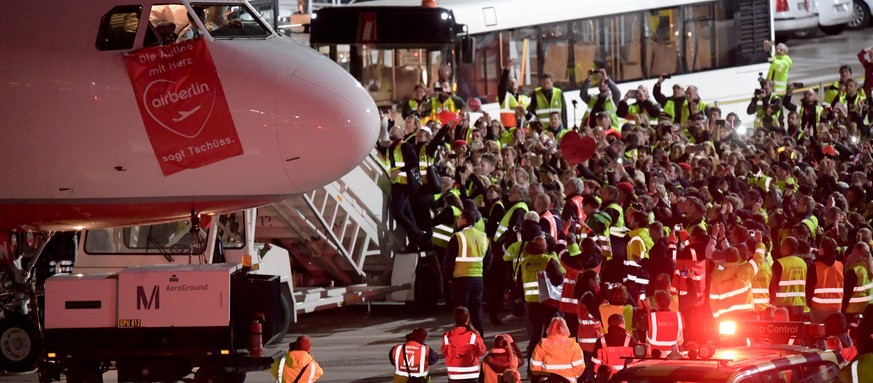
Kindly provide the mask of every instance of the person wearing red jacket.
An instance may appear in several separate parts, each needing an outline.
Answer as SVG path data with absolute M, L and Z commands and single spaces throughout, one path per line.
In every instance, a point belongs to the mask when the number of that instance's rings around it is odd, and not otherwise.
M 467 308 L 459 307 L 454 310 L 454 317 L 455 327 L 444 333 L 441 351 L 445 358 L 448 374 L 449 382 L 456 383 L 477 383 L 480 375 L 480 358 L 485 355 L 486 349 L 483 340 L 477 331 L 470 326 L 470 314 Z

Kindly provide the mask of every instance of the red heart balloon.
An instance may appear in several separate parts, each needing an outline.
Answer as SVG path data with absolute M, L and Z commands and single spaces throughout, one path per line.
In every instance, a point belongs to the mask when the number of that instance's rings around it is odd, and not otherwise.
M 581 136 L 576 132 L 572 131 L 566 133 L 561 140 L 560 147 L 562 154 L 567 163 L 571 165 L 578 165 L 588 160 L 594 153 L 596 149 L 596 143 L 592 136 Z

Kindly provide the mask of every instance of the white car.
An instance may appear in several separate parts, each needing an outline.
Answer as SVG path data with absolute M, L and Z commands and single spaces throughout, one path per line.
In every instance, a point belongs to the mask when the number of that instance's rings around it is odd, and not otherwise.
M 853 0 L 854 11 L 853 20 L 847 25 L 852 29 L 862 29 L 868 27 L 871 21 L 871 9 L 873 9 L 873 0 Z
M 782 34 L 787 32 L 804 31 L 809 31 L 819 26 L 818 13 L 815 0 L 771 0 L 774 5 L 774 28 L 776 33 Z
M 828 35 L 835 35 L 841 33 L 849 23 L 853 21 L 854 15 L 854 9 L 853 0 L 818 0 L 819 24 L 819 28 Z

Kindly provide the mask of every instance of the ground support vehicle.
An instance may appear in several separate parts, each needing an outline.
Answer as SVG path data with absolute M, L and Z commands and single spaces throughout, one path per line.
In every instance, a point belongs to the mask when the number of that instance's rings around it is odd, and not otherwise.
M 65 374 L 68 382 L 102 382 L 102 373 L 112 368 L 118 369 L 118 381 L 135 382 L 177 381 L 191 373 L 194 367 L 199 367 L 194 376 L 194 382 L 243 382 L 246 372 L 268 369 L 278 355 L 265 355 L 259 350 L 262 339 L 268 341 L 282 333 L 281 287 L 278 277 L 253 274 L 235 264 L 205 264 L 201 265 L 164 265 L 127 268 L 117 273 L 81 274 L 60 274 L 50 277 L 46 282 L 45 328 L 43 334 L 44 357 L 39 365 L 40 382 L 53 382 Z

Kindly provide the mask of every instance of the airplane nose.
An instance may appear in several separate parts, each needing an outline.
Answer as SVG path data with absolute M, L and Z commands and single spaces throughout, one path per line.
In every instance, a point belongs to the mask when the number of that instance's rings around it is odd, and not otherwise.
M 278 142 L 285 165 L 285 170 L 296 189 L 301 189 L 301 185 L 308 185 L 309 189 L 292 191 L 296 193 L 309 192 L 313 184 L 324 185 L 342 176 L 357 166 L 374 147 L 379 131 L 380 118 L 377 108 L 371 97 L 357 81 L 334 62 L 314 51 L 310 50 L 294 58 L 304 60 L 301 66 L 280 84 L 278 94 Z

